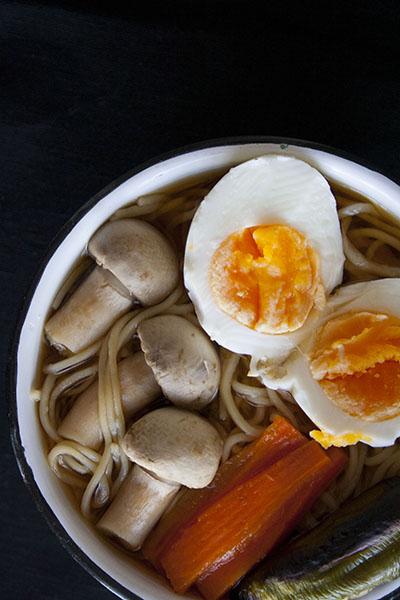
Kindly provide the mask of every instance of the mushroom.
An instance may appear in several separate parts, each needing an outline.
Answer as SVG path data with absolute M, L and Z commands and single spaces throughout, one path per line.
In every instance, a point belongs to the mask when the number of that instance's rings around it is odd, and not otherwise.
M 53 315 L 45 325 L 45 332 L 49 342 L 61 351 L 67 349 L 75 353 L 96 341 L 107 331 L 115 319 L 122 315 L 130 308 L 132 301 L 127 295 L 122 295 L 116 288 L 113 275 L 102 269 L 96 267 L 70 297 Z
M 164 394 L 174 405 L 199 409 L 210 403 L 217 393 L 220 379 L 220 367 L 219 358 L 215 348 L 205 333 L 186 319 L 175 315 L 159 315 L 144 321 L 138 326 L 138 333 L 146 361 L 153 371 L 154 375 Z
M 122 442 L 122 447 L 129 459 L 136 463 L 114 500 L 98 523 L 98 527 L 109 535 L 119 538 L 123 544 L 133 550 L 139 549 L 152 529 L 182 485 L 192 488 L 201 488 L 207 486 L 215 476 L 222 454 L 222 441 L 218 433 L 210 423 L 197 414 L 173 407 L 167 407 L 152 411 L 133 424 L 126 434 Z M 134 481 L 140 481 L 140 489 L 135 493 Z
M 163 513 L 168 507 L 179 489 L 179 485 L 158 480 L 135 464 L 127 476 L 111 505 L 97 524 L 101 531 L 110 537 L 116 539 L 124 546 L 131 550 L 138 550 Z
M 178 282 L 178 265 L 177 258 L 170 244 L 163 234 L 147 222 L 134 219 L 122 219 L 107 223 L 99 229 L 89 242 L 88 251 L 95 259 L 97 264 L 108 270 L 124 285 L 128 292 L 144 306 L 150 306 L 161 302 L 176 286 Z
M 88 245 L 88 252 L 94 258 L 98 265 L 46 324 L 45 331 L 50 343 L 62 351 L 67 350 L 76 353 L 100 338 L 117 318 L 129 309 L 134 300 L 138 301 L 144 306 L 150 306 L 158 303 L 168 296 L 177 285 L 179 274 L 177 258 L 172 247 L 164 235 L 147 222 L 134 219 L 124 219 L 106 223 L 94 235 Z
M 118 366 L 121 394 L 121 402 L 124 415 L 127 420 L 144 407 L 160 396 L 161 391 L 155 379 L 151 370 L 145 362 L 143 353 L 139 351 L 119 362 Z M 96 450 L 100 447 L 103 440 L 98 413 L 98 382 L 96 381 L 89 386 L 76 400 L 58 428 L 58 432 L 61 437 L 72 440 Z

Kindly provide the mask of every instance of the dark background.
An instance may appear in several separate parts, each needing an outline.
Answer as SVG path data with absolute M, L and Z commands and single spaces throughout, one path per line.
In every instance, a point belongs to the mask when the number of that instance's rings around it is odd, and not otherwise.
M 400 151 L 399 72 L 400 10 L 398 0 L 382 2 L 265 1 L 262 6 L 253 2 L 174 2 L 132 1 L 129 8 L 118 2 L 25 2 L 0 0 L 0 289 L 1 363 L 5 368 L 19 308 L 29 284 L 51 240 L 66 220 L 92 195 L 115 178 L 150 157 L 179 146 L 209 138 L 243 135 L 270 135 L 303 138 L 329 144 L 368 159 L 390 175 L 397 177 Z M 10 445 L 6 415 L 7 395 L 2 393 L 0 505 L 0 595 L 1 599 L 104 600 L 114 597 L 79 567 L 60 545 L 41 518 L 19 475 Z

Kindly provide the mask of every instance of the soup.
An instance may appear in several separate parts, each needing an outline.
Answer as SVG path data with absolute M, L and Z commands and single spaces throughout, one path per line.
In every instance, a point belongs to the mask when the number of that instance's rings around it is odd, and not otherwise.
M 397 444 L 371 444 L 368 434 L 347 438 L 317 430 L 290 386 L 279 386 L 285 379 L 271 374 L 269 356 L 236 351 L 209 341 L 206 310 L 193 305 L 182 283 L 187 237 L 200 204 L 221 178 L 214 176 L 136 199 L 131 205 L 118 210 L 108 223 L 135 222 L 150 224 L 131 231 L 135 239 L 153 236 L 141 253 L 159 264 L 165 280 L 162 284 L 136 283 L 135 293 L 128 288 L 115 241 L 109 246 L 117 255 L 111 266 L 105 238 L 88 247 L 92 258 L 84 257 L 64 283 L 53 302 L 53 311 L 48 323 L 64 309 L 64 318 L 53 327 L 47 325 L 48 352 L 41 367 L 42 385 L 34 394 L 39 398 L 40 421 L 47 438 L 49 465 L 58 477 L 75 491 L 82 514 L 115 540 L 137 553 L 143 544 L 145 557 L 166 573 L 178 593 L 195 583 L 206 598 L 219 597 L 217 582 L 208 573 L 212 554 L 198 558 L 200 567 L 193 569 L 193 581 L 174 571 L 185 547 L 183 531 L 188 536 L 210 530 L 192 529 L 168 516 L 196 501 L 212 527 L 212 515 L 218 516 L 217 504 L 225 499 L 227 508 L 236 506 L 233 491 L 237 485 L 249 486 L 257 475 L 257 490 L 263 490 L 262 464 L 280 478 L 287 447 L 272 460 L 267 431 L 278 431 L 300 463 L 324 461 L 316 442 L 302 443 L 310 433 L 324 446 L 344 446 L 337 456 L 330 450 L 336 470 L 331 471 L 328 488 L 321 483 L 317 494 L 295 510 L 290 530 L 280 531 L 278 537 L 309 530 L 347 501 L 400 471 L 400 456 Z M 335 198 L 345 258 L 343 277 L 333 286 L 400 277 L 400 230 L 393 218 L 380 212 L 367 199 L 330 183 Z M 164 513 L 183 534 L 163 559 L 151 553 L 155 543 L 161 544 Z M 306 242 L 288 231 L 270 229 L 287 221 L 278 223 L 254 222 L 265 228 L 256 235 L 274 242 L 287 234 L 294 249 L 289 261 L 296 257 Z M 229 471 L 241 473 L 256 443 L 265 439 L 265 461 L 233 485 Z M 69 324 L 71 304 L 74 313 L 93 320 L 91 338 L 78 338 L 84 327 L 80 321 L 61 342 L 56 335 Z M 318 310 L 317 283 L 309 285 L 313 305 L 302 312 L 295 326 L 298 331 Z M 129 495 L 147 506 L 146 527 L 133 525 L 143 517 L 125 507 Z M 257 329 L 237 319 L 237 303 L 229 314 L 225 306 L 222 312 L 245 329 L 248 336 Z M 259 545 L 248 564 L 249 569 L 270 550 Z M 137 499 L 140 490 L 147 490 L 150 482 L 157 487 L 154 503 L 146 494 Z M 229 294 L 218 289 L 213 298 L 214 303 L 225 302 Z M 290 352 L 277 356 L 277 365 L 290 365 Z M 268 325 L 269 337 L 285 334 L 285 322 L 279 331 Z M 311 328 L 323 337 L 322 322 L 315 320 Z M 182 356 L 195 356 L 194 364 L 182 363 Z M 226 283 L 226 253 L 220 288 Z M 223 492 L 217 502 L 212 490 L 219 486 Z M 163 452 L 172 458 L 159 469 Z M 203 489 L 211 490 L 205 509 Z M 113 314 L 103 312 L 104 304 L 113 306 Z M 383 311 L 379 306 L 368 311 L 371 316 Z M 214 548 L 217 565 L 225 562 Z M 197 513 L 198 522 L 207 521 L 202 512 Z M 328 372 L 329 385 L 338 380 Z M 180 433 L 179 445 L 173 434 L 177 429 Z M 197 365 L 207 365 L 206 376 Z M 179 463 L 183 452 L 187 465 Z M 391 366 L 394 356 L 385 355 Z M 257 331 L 257 341 L 266 331 Z M 200 450 L 193 452 L 194 440 Z M 236 583 L 235 575 L 226 581 Z M 89 313 L 98 305 L 98 313 Z M 124 245 L 120 254 L 128 251 Z

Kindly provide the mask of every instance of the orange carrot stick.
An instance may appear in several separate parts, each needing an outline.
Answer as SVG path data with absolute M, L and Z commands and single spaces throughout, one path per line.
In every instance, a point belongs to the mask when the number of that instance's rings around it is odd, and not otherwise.
M 235 487 L 202 511 L 189 526 L 185 527 L 161 557 L 161 564 L 174 589 L 179 593 L 185 592 L 199 576 L 216 563 L 227 560 L 250 542 L 253 537 L 263 532 L 269 537 L 269 530 L 277 527 L 276 522 L 285 523 L 284 506 L 315 480 L 318 481 L 318 474 L 330 467 L 331 461 L 327 453 L 315 442 L 308 442 L 290 453 L 271 466 Z M 275 533 L 274 544 L 277 538 Z
M 267 521 L 264 527 L 259 530 L 258 534 L 251 538 L 246 545 L 240 546 L 230 559 L 216 563 L 207 571 L 202 574 L 195 585 L 207 600 L 216 600 L 222 596 L 231 588 L 261 559 L 278 544 L 282 542 L 296 526 L 304 515 L 309 510 L 320 495 L 345 466 L 347 459 L 345 452 L 337 448 L 331 448 L 328 453 L 331 463 L 313 473 L 311 478 L 305 478 L 293 497 L 293 495 L 281 505 L 278 516 L 273 523 Z
M 144 556 L 157 568 L 161 569 L 159 558 L 166 548 L 169 547 L 181 528 L 188 524 L 200 511 L 232 488 L 278 460 L 294 449 L 306 443 L 307 439 L 284 417 L 277 416 L 271 425 L 267 427 L 259 438 L 245 447 L 237 454 L 222 465 L 210 485 L 200 490 L 192 490 L 188 489 L 179 497 L 177 501 L 163 517 L 145 542 L 143 549 Z

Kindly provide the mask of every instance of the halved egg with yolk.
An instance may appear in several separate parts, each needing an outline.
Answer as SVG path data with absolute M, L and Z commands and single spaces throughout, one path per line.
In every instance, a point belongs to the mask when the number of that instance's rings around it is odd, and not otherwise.
M 277 360 L 285 357 L 312 330 L 330 292 L 341 282 L 344 260 L 341 235 L 334 197 L 325 178 L 309 164 L 289 156 L 267 155 L 249 161 L 234 168 L 219 181 L 202 202 L 191 224 L 185 252 L 184 273 L 185 284 L 202 326 L 213 340 L 231 351 Z
M 267 385 L 288 390 L 318 428 L 310 434 L 324 446 L 335 445 L 347 445 L 362 441 L 373 446 L 390 446 L 400 434 L 400 279 L 385 279 L 350 285 L 342 288 L 328 301 L 321 323 L 312 336 L 297 349 L 282 366 L 283 374 L 280 378 L 274 378 L 261 368 L 259 374 Z

